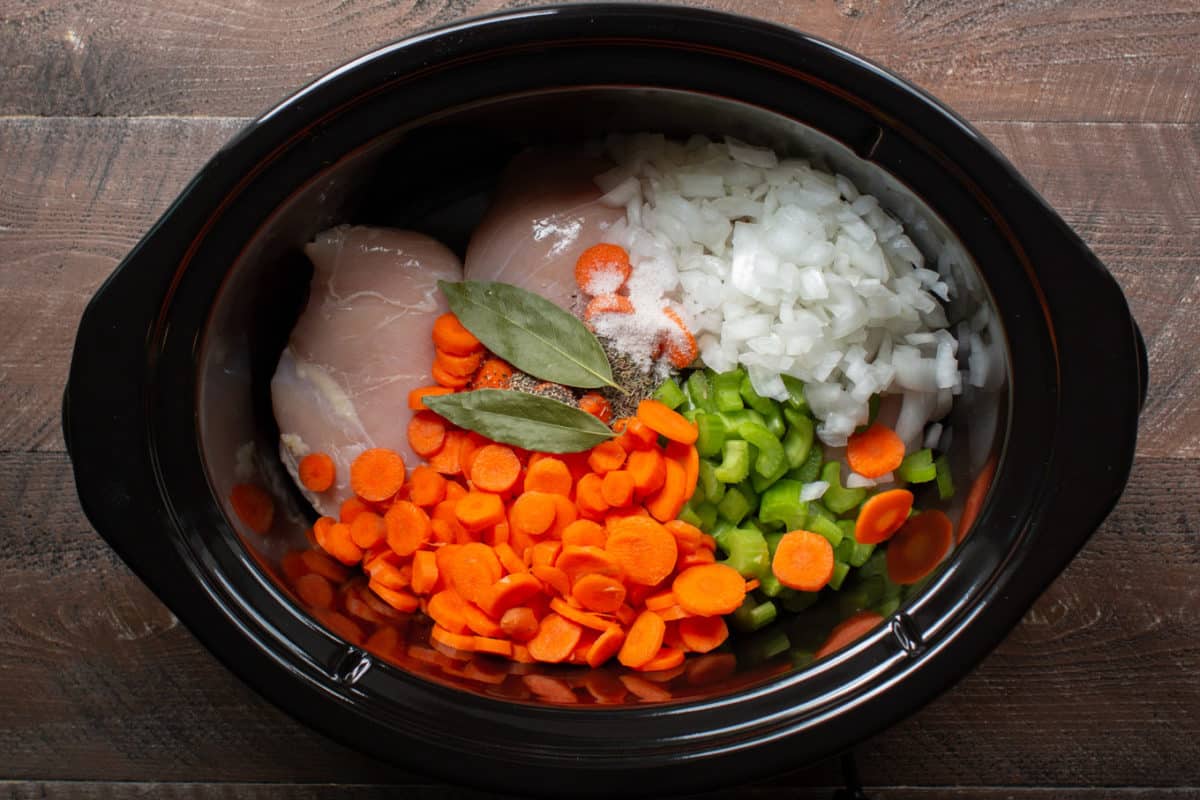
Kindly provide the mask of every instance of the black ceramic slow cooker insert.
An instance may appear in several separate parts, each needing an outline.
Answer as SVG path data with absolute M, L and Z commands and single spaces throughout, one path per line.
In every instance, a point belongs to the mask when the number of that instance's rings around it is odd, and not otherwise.
M 359 750 L 446 778 L 499 790 L 600 796 L 631 789 L 650 795 L 730 784 L 797 767 L 841 751 L 915 710 L 964 674 L 1005 635 L 1106 516 L 1126 483 L 1146 381 L 1144 347 L 1116 282 L 1076 236 L 983 137 L 931 98 L 886 71 L 823 41 L 779 26 L 701 10 L 634 5 L 588 5 L 536 9 L 470 21 L 410 38 L 371 53 L 323 77 L 256 120 L 213 157 L 94 297 L 81 322 L 64 403 L 64 426 L 83 508 L 98 531 L 197 637 L 240 677 L 294 716 Z M 666 701 L 575 708 L 502 693 L 419 662 L 391 664 L 332 631 L 301 607 L 278 577 L 279 555 L 302 540 L 311 516 L 278 462 L 267 383 L 306 293 L 310 271 L 299 249 L 319 231 L 342 222 L 417 228 L 462 251 L 502 167 L 523 146 L 643 130 L 735 137 L 803 156 L 849 176 L 899 218 L 929 259 L 952 249 L 969 267 L 971 313 L 985 309 L 996 357 L 993 381 L 961 398 L 954 411 L 956 484 L 967 487 L 989 460 L 996 466 L 987 501 L 965 542 L 922 591 L 856 644 L 805 667 L 795 667 L 767 635 L 739 643 L 727 672 L 690 682 L 681 674 Z M 278 520 L 269 538 L 240 532 L 225 498 L 248 462 L 276 495 Z

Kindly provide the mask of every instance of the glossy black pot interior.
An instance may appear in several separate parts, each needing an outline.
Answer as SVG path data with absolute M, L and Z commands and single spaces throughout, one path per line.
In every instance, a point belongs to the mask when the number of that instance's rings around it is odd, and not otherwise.
M 938 104 L 879 69 L 813 38 L 760 23 L 693 10 L 594 6 L 538 10 L 472 22 L 386 47 L 318 81 L 253 124 L 215 157 L 97 295 L 81 322 L 63 419 L 83 506 L 99 531 L 200 639 L 242 678 L 294 715 L 359 749 L 458 781 L 522 792 L 605 794 L 630 786 L 649 794 L 712 787 L 794 767 L 839 751 L 915 709 L 957 679 L 1002 637 L 1099 524 L 1119 496 L 1131 463 L 1145 376 L 1144 350 L 1117 285 L 1094 257 L 986 141 Z M 507 158 L 524 146 L 640 130 L 736 137 L 809 158 L 849 176 L 903 221 L 928 258 L 955 258 L 969 287 L 951 316 L 990 315 L 985 333 L 996 366 L 983 389 L 970 389 L 955 406 L 955 483 L 967 488 L 990 458 L 998 463 L 984 510 L 952 559 L 887 622 L 852 646 L 808 666 L 806 656 L 849 609 L 834 596 L 800 623 L 788 619 L 677 675 L 660 675 L 615 705 L 593 704 L 623 673 L 535 667 L 531 673 L 561 679 L 575 705 L 556 704 L 541 684 L 486 660 L 454 662 L 423 646 L 419 622 L 409 625 L 402 645 L 374 654 L 362 648 L 371 626 L 331 631 L 301 607 L 278 576 L 279 557 L 303 543 L 311 515 L 279 464 L 267 385 L 312 274 L 299 248 L 318 231 L 341 222 L 417 228 L 461 251 Z M 268 538 L 241 530 L 226 501 L 233 483 L 250 479 L 272 489 L 278 517 Z

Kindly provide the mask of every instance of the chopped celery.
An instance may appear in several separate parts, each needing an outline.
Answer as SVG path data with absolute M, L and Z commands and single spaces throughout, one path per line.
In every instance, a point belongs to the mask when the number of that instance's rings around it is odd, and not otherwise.
M 786 422 L 790 426 L 799 426 L 803 424 L 801 420 L 807 420 L 812 421 L 811 417 L 802 412 L 795 409 L 790 406 L 784 405 L 782 408 L 782 413 Z
M 693 404 L 703 411 L 712 412 L 716 410 L 712 400 L 708 379 L 704 372 L 696 370 L 691 373 L 686 382 L 687 394 Z
M 874 576 L 886 576 L 887 572 L 885 551 L 881 550 L 875 550 L 860 567 L 860 576 L 865 579 Z
M 788 404 L 793 408 L 807 413 L 809 407 L 806 399 L 803 382 L 793 376 L 787 375 L 781 375 L 783 382 L 789 394 Z
M 792 613 L 797 613 L 810 607 L 816 602 L 819 597 L 820 592 L 806 592 L 789 589 L 785 589 L 779 596 L 778 601 L 783 608 Z
M 845 579 L 849 572 L 850 567 L 847 563 L 840 561 L 835 561 L 833 574 L 831 576 L 828 583 L 829 587 L 836 591 L 840 589 Z
M 814 515 L 810 513 L 806 522 L 805 528 L 824 537 L 835 547 L 844 539 L 841 528 L 835 523 L 819 515 Z
M 718 512 L 718 516 L 715 522 L 709 527 L 708 531 L 714 538 L 718 546 L 724 550 L 723 542 L 730 532 L 736 529 L 736 525 L 720 517 Z
M 737 483 L 743 480 L 750 474 L 750 444 L 741 440 L 727 440 L 722 445 L 723 460 L 715 469 L 716 478 L 726 484 Z
M 811 420 L 805 417 L 800 417 L 800 424 L 790 424 L 783 441 L 783 445 L 789 468 L 793 469 L 801 467 L 807 459 L 813 443 L 814 433 L 814 426 Z
M 718 517 L 718 511 L 714 502 L 710 499 L 693 507 L 693 510 L 701 522 L 694 524 L 706 533 L 711 531 L 717 523 Z
M 690 422 L 695 423 L 698 416 L 703 412 L 690 404 L 690 400 L 688 400 L 678 409 L 676 409 L 682 416 Z
M 938 493 L 940 500 L 947 500 L 953 497 L 955 490 L 947 457 L 943 454 L 934 461 Z
M 850 540 L 853 541 L 853 550 L 850 554 L 847 560 L 851 566 L 857 568 L 863 566 L 876 548 L 874 544 L 867 544 L 856 542 L 851 534 Z
M 736 528 L 724 536 L 723 550 L 727 553 L 727 559 L 723 562 L 737 571 L 745 578 L 757 578 L 770 571 L 768 546 L 762 534 L 756 530 L 744 528 Z
M 713 463 L 705 459 L 699 460 L 697 491 L 703 490 L 704 499 L 714 504 L 719 502 L 723 498 L 725 491 L 725 484 L 717 477 L 716 468 Z
M 819 501 L 810 501 L 809 508 L 810 520 L 812 515 L 821 516 L 831 522 L 836 522 L 837 517 Z
M 774 401 L 769 398 L 765 398 L 758 394 L 753 387 L 752 382 L 749 376 L 745 375 L 742 380 L 739 389 L 741 395 L 745 405 L 761 414 L 768 414 L 774 405 Z
M 772 533 L 764 534 L 764 539 L 767 541 L 769 554 L 773 559 L 775 551 L 778 546 L 779 542 L 785 534 L 785 532 L 776 532 Z
M 698 431 L 696 446 L 699 455 L 704 458 L 713 457 L 719 454 L 726 437 L 726 429 L 722 418 L 716 414 L 700 412 L 696 416 L 695 421 Z
M 773 473 L 765 476 L 760 474 L 756 471 L 752 474 L 751 479 L 754 491 L 761 494 L 787 473 L 787 466 L 786 462 L 782 462 L 777 470 Z
M 830 461 L 823 466 L 821 472 L 821 479 L 829 483 L 829 487 L 823 496 L 822 501 L 829 510 L 836 514 L 840 515 L 860 505 L 867 497 L 867 489 L 848 489 L 841 486 L 840 475 L 841 465 L 835 461 Z
M 739 667 L 744 663 L 749 666 L 765 662 L 788 651 L 791 644 L 784 630 L 774 629 L 764 631 L 763 633 L 751 638 L 744 646 L 739 646 L 738 655 Z
M 823 450 L 821 446 L 814 442 L 803 464 L 796 468 L 792 469 L 788 476 L 803 483 L 810 483 L 815 481 L 819 478 L 821 465 L 823 458 Z
M 713 397 L 717 411 L 723 412 L 741 410 L 744 406 L 740 391 L 740 387 L 744 374 L 740 369 L 717 374 L 712 381 Z
M 762 494 L 759 509 L 759 518 L 765 522 L 782 522 L 789 531 L 802 528 L 808 517 L 808 504 L 799 498 L 803 486 L 799 482 L 787 479 L 781 479 L 775 483 Z
M 757 603 L 753 598 L 748 596 L 740 607 L 733 612 L 732 618 L 735 628 L 742 632 L 749 632 L 761 629 L 774 621 L 777 615 L 777 610 L 774 604 L 769 601 Z
M 893 598 L 886 598 L 880 601 L 875 607 L 876 612 L 885 618 L 889 617 L 898 610 L 901 601 L 898 596 Z
M 851 538 L 844 537 L 834 549 L 834 557 L 836 561 L 843 562 L 848 562 L 850 557 L 853 553 L 856 542 Z
M 687 398 L 683 391 L 673 379 L 669 379 L 660 384 L 653 394 L 653 398 L 661 402 L 672 409 L 676 409 L 684 403 Z
M 743 422 L 738 426 L 737 431 L 741 439 L 758 448 L 759 452 L 754 466 L 757 473 L 766 476 L 786 471 L 786 459 L 782 443 L 764 426 L 751 422 Z
M 766 418 L 758 412 L 752 409 L 740 409 L 735 411 L 721 412 L 720 415 L 725 424 L 727 433 L 726 434 L 727 438 L 738 437 L 737 430 L 740 425 L 745 422 L 753 422 L 765 427 L 766 425 Z
M 778 579 L 773 572 L 768 569 L 765 574 L 759 577 L 760 585 L 760 591 L 768 597 L 775 598 L 787 589 Z
M 894 475 L 902 481 L 909 483 L 923 483 L 933 480 L 936 476 L 936 469 L 933 461 L 932 452 L 928 447 L 909 453 L 904 457 Z
M 786 431 L 786 425 L 779 405 L 773 401 L 771 401 L 770 411 L 764 413 L 765 423 L 765 427 L 778 439 L 782 439 Z
M 678 519 L 683 521 L 698 528 L 700 527 L 702 521 L 690 503 L 696 502 L 696 498 L 699 493 L 698 491 L 689 502 L 682 507 L 678 514 Z
M 854 520 L 837 520 L 836 523 L 842 531 L 844 537 L 848 537 L 854 540 L 856 524 Z
M 875 606 L 884 596 L 885 579 L 880 576 L 875 576 L 866 580 L 860 578 L 847 584 L 839 593 L 838 602 L 838 607 L 841 612 L 846 615 Z
M 717 505 L 719 517 L 735 525 L 741 522 L 744 517 L 754 509 L 752 498 L 746 496 L 738 486 L 729 486 L 723 498 Z

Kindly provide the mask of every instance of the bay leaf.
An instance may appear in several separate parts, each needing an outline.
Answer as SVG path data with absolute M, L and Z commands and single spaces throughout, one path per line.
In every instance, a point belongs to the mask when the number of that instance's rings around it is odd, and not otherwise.
M 454 282 L 438 281 L 451 309 L 463 325 L 491 351 L 521 371 L 541 380 L 579 388 L 613 387 L 621 389 L 613 380 L 611 367 L 600 343 L 581 321 L 553 303 L 535 294 L 506 283 L 475 281 Z
M 423 397 L 427 407 L 454 424 L 499 442 L 541 452 L 564 453 L 587 450 L 617 435 L 609 427 L 592 415 L 557 400 L 510 390 L 482 389 L 474 391 Z

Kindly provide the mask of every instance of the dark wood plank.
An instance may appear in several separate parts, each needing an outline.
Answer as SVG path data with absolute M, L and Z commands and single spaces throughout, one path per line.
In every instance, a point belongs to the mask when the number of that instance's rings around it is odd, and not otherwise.
M 45 0 L 10 4 L 0 31 L 0 113 L 47 115 L 251 115 L 262 111 L 312 78 L 369 49 L 425 27 L 499 9 L 529 6 L 531 0 L 436 0 L 416 2 L 313 0 L 297 4 L 247 4 L 221 0 L 81 0 L 68 4 Z M 1200 10 L 1192 0 L 1156 0 L 1134 4 L 1116 0 L 1069 5 L 1038 0 L 1009 3 L 967 4 L 937 0 L 894 3 L 853 0 L 783 3 L 766 0 L 691 0 L 696 4 L 772 19 L 829 38 L 887 66 L 939 96 L 970 119 L 1005 119 L 1200 122 L 1200 102 L 1193 88 L 1200 77 Z
M 1197 587 L 1200 553 L 1195 533 L 1200 527 L 1200 462 L 1141 458 L 1122 503 L 1088 546 L 1008 639 L 968 678 L 914 717 L 859 748 L 863 781 L 874 786 L 1182 786 L 1194 781 L 1200 757 L 1200 593 Z M 248 690 L 210 656 L 119 562 L 78 511 L 66 459 L 61 453 L 0 453 L 0 527 L 17 533 L 0 555 L 0 745 L 6 778 L 22 780 L 336 782 L 428 785 L 427 781 L 353 754 L 292 721 Z M 828 767 L 770 780 L 776 793 L 793 786 L 830 785 L 837 772 Z
M 179 191 L 199 165 L 241 126 L 243 119 L 0 120 L 0 177 L 0 244 L 7 260 L 0 274 L 0 450 L 62 449 L 58 404 L 73 342 L 75 323 L 92 293 Z M 1200 168 L 1200 126 L 989 123 L 982 127 L 1090 244 L 1123 284 L 1150 347 L 1152 385 L 1138 453 L 1147 457 L 1200 456 L 1200 351 L 1186 344 L 1200 340 L 1200 192 L 1195 181 L 1179 178 Z

